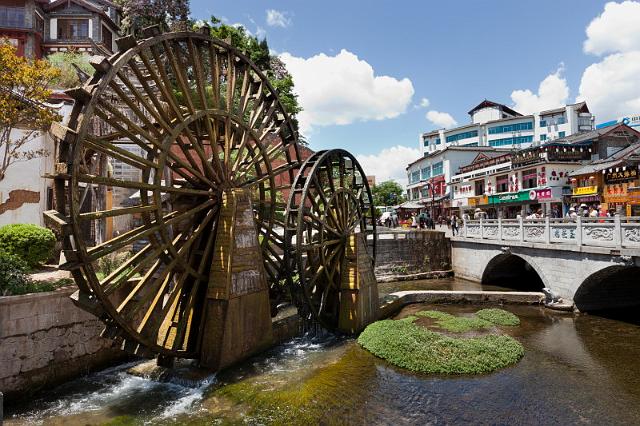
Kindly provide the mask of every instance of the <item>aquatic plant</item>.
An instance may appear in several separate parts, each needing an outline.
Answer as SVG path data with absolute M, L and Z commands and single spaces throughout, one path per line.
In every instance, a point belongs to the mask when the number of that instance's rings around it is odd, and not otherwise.
M 493 334 L 468 338 L 449 337 L 415 324 L 416 317 L 412 316 L 401 320 L 382 320 L 369 325 L 358 338 L 358 343 L 373 354 L 397 366 L 413 371 L 425 373 L 456 374 L 471 374 L 488 373 L 515 363 L 521 359 L 524 354 L 524 349 L 521 344 L 510 336 Z
M 476 311 L 476 316 L 482 319 L 490 322 L 497 325 L 506 326 L 515 326 L 520 325 L 520 321 L 518 317 L 514 314 L 510 312 L 500 309 L 493 308 L 491 309 L 483 309 L 477 312 Z
M 462 317 L 456 316 L 440 311 L 428 310 L 430 311 L 421 311 L 416 313 L 415 315 L 421 317 L 427 317 L 435 320 L 438 327 L 451 332 L 467 332 L 473 330 L 492 327 L 494 324 L 487 320 L 475 317 Z

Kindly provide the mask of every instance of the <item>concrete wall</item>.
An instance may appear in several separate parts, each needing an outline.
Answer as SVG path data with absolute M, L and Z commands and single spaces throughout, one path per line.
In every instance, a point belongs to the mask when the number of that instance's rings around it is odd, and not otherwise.
M 376 265 L 375 270 L 376 276 L 413 274 L 422 272 L 441 271 L 451 269 L 451 249 L 450 242 L 443 232 L 431 231 L 413 231 L 411 232 L 394 234 L 395 239 L 386 239 L 390 234 L 383 235 L 377 242 L 376 255 Z
M 623 265 L 627 261 L 619 256 L 613 256 L 609 253 L 594 253 L 581 251 L 576 248 L 571 250 L 567 249 L 561 250 L 549 245 L 549 247 L 514 246 L 507 247 L 510 253 L 523 259 L 533 268 L 541 279 L 544 285 L 563 298 L 568 301 L 572 301 L 577 290 L 590 276 L 606 268 L 616 265 Z M 456 238 L 451 242 L 452 252 L 452 267 L 456 276 L 475 281 L 482 281 L 484 272 L 489 262 L 496 257 L 504 254 L 503 245 L 479 243 L 463 241 Z M 630 261 L 638 264 L 640 260 L 636 257 Z
M 10 400 L 21 394 L 29 393 L 125 358 L 125 354 L 116 347 L 114 341 L 98 337 L 104 325 L 95 317 L 75 307 L 69 298 L 76 288 L 69 288 L 51 292 L 16 296 L 0 297 L 0 392 L 5 393 L 5 399 Z

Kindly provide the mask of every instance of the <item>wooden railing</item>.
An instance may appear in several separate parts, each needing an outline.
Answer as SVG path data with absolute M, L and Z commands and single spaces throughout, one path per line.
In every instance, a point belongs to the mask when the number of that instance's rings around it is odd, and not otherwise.
M 588 218 L 580 217 L 570 220 L 566 218 L 560 219 L 545 218 L 541 219 L 489 219 L 465 221 L 460 237 L 468 239 L 485 240 L 494 240 L 507 243 L 510 241 L 585 246 L 621 248 L 640 248 L 640 217 L 615 217 L 606 217 Z

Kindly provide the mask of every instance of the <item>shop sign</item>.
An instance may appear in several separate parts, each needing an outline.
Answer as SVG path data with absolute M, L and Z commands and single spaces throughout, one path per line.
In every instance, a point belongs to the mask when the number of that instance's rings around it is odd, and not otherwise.
M 477 197 L 472 197 L 468 199 L 468 205 L 474 207 L 478 205 L 478 202 L 479 198 Z
M 640 187 L 631 187 L 633 188 L 628 188 L 628 199 L 632 202 L 640 202 Z
M 622 171 L 623 170 L 617 171 L 607 171 L 605 174 L 605 183 L 619 183 L 626 182 L 634 180 L 638 178 L 638 169 L 629 169 Z
M 575 196 L 576 195 L 586 195 L 597 194 L 598 190 L 598 186 L 587 186 L 583 187 L 579 187 L 573 188 L 572 194 Z
M 516 193 L 509 193 L 494 195 L 489 196 L 489 203 L 492 204 L 506 203 L 524 201 L 529 200 L 529 191 L 523 191 Z
M 552 198 L 552 192 L 551 188 L 547 188 L 543 189 L 533 189 L 529 191 L 529 200 L 543 200 Z

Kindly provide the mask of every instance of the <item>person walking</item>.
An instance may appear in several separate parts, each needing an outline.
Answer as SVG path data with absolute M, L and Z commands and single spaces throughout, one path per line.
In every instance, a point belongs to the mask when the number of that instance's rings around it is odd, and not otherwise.
M 417 228 L 418 225 L 416 215 L 417 214 L 413 213 L 411 219 L 411 228 Z
M 450 223 L 452 232 L 453 237 L 454 236 L 459 233 L 457 219 L 456 215 L 452 215 L 450 219 Z

